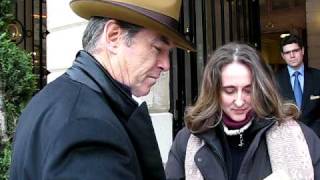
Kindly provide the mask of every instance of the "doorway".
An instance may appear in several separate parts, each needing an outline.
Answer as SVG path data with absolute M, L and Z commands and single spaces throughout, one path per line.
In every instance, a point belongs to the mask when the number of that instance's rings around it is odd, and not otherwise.
M 276 71 L 281 67 L 286 65 L 282 59 L 280 55 L 280 46 L 281 36 L 289 33 L 297 35 L 301 37 L 305 44 L 307 44 L 306 31 L 306 0 L 260 0 L 260 17 L 261 39 L 261 53 L 264 60 Z M 305 64 L 308 64 L 307 59 L 308 58 L 304 58 Z M 305 53 L 306 56 L 309 53 Z

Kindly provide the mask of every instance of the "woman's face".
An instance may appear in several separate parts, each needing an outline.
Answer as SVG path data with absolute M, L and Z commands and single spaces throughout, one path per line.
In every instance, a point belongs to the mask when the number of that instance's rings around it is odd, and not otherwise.
M 241 121 L 245 120 L 247 113 L 251 111 L 252 108 L 251 101 L 252 74 L 249 68 L 245 65 L 238 62 L 233 62 L 233 63 L 226 65 L 222 68 L 221 79 L 222 77 L 221 99 L 221 103 L 222 109 L 232 120 L 237 121 Z

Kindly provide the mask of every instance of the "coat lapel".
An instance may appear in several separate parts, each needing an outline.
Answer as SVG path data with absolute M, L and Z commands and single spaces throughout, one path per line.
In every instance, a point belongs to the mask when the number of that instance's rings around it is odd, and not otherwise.
M 310 81 L 312 81 L 312 77 L 310 77 L 310 72 L 308 68 L 305 68 L 304 77 L 304 82 L 303 93 L 301 109 L 302 111 L 303 112 L 306 107 L 307 104 L 309 104 L 311 92 L 312 92 L 312 83 L 314 83 Z
M 81 50 L 77 55 L 77 57 L 72 67 L 66 72 L 73 80 L 86 85 L 98 92 L 104 95 L 105 99 L 128 133 L 136 152 L 144 179 L 165 179 L 165 175 L 161 157 L 153 127 L 151 119 L 145 102 L 138 106 L 138 104 L 131 96 L 130 90 L 128 88 L 114 80 L 106 70 L 89 54 Z
M 291 100 L 295 101 L 295 99 L 293 91 L 290 80 L 290 76 L 287 68 L 285 66 L 279 73 L 277 77 L 279 90 L 280 91 L 282 96 L 287 100 Z
M 72 67 L 68 69 L 67 74 L 74 80 L 86 85 L 99 93 L 103 93 L 106 100 L 119 119 L 123 120 L 127 120 L 135 110 L 138 106 L 135 100 L 131 97 L 130 91 L 123 87 L 119 82 L 115 81 L 107 71 L 96 61 L 94 57 L 84 51 L 79 51 L 75 60 Z
M 161 179 L 165 179 L 164 169 L 162 165 L 162 161 L 156 138 L 152 124 L 151 118 L 150 118 L 146 103 L 144 101 L 132 114 L 128 121 L 125 125 L 132 141 L 135 147 L 138 158 L 141 165 L 141 169 L 143 174 L 144 179 L 155 179 L 153 180 Z

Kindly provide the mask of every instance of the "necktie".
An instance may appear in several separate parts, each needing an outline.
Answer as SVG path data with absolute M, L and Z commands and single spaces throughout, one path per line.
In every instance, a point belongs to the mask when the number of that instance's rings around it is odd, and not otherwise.
M 300 74 L 301 73 L 297 71 L 293 74 L 295 78 L 294 81 L 294 94 L 297 106 L 300 108 L 298 109 L 301 109 L 302 97 L 302 91 L 298 77 Z

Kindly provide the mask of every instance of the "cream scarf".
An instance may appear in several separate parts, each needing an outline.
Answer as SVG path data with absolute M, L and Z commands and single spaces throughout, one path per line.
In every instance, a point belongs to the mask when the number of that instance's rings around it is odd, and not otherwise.
M 281 177 L 286 177 L 291 180 L 314 180 L 314 175 L 312 162 L 307 144 L 303 133 L 299 124 L 295 121 L 291 120 L 287 120 L 278 127 L 278 122 L 270 128 L 266 135 L 268 151 L 273 173 L 269 176 L 265 178 L 269 180 L 273 179 L 279 179 L 281 174 Z M 185 163 L 185 172 L 186 180 L 203 180 L 203 177 L 200 171 L 196 165 L 194 161 L 194 157 L 196 153 L 204 144 L 203 140 L 200 139 L 192 134 L 191 134 L 188 140 L 186 152 Z

